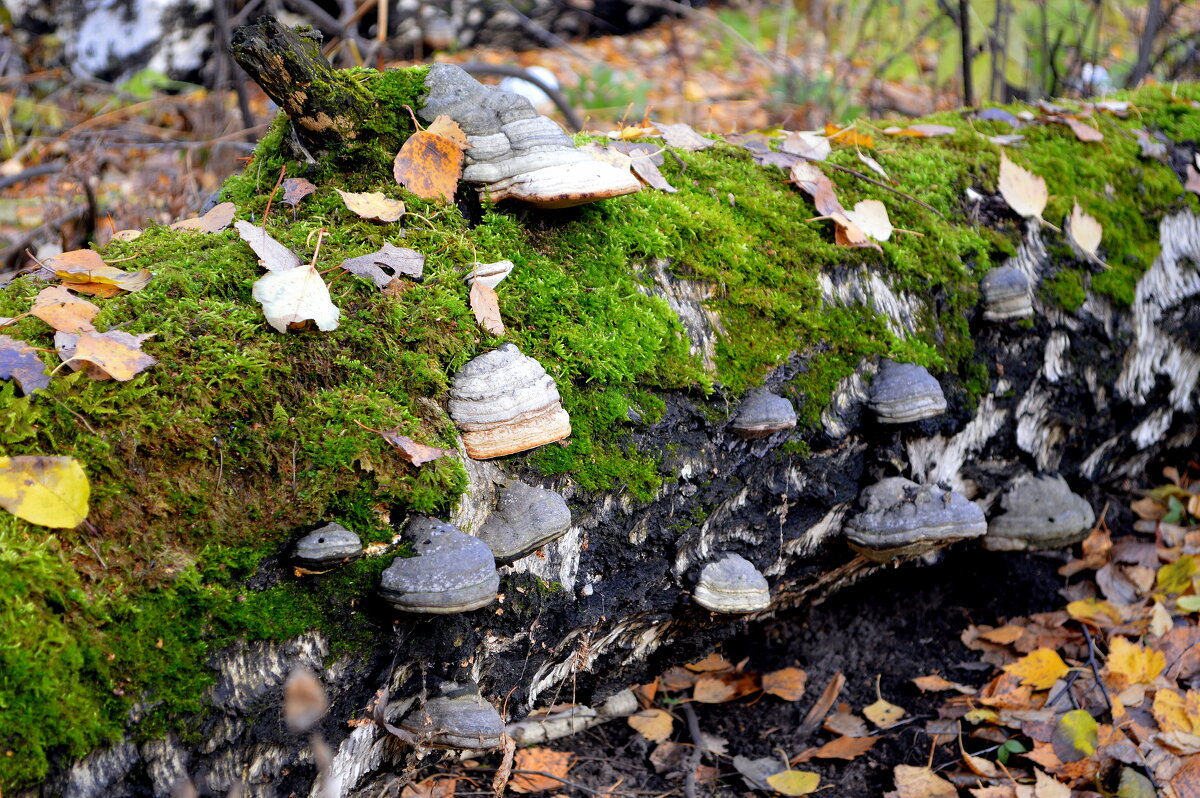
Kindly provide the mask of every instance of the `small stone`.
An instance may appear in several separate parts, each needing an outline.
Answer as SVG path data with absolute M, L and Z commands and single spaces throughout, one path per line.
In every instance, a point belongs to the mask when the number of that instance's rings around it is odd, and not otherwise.
M 509 260 L 503 260 L 492 263 L 473 263 L 470 269 L 464 278 L 464 282 L 470 287 L 477 281 L 493 289 L 513 270 L 514 266 L 513 262 Z
M 725 553 L 722 557 L 706 564 L 701 572 L 693 597 L 697 604 L 714 612 L 727 613 L 744 613 L 766 609 L 770 604 L 770 592 L 768 583 L 754 565 L 736 553 Z
M 428 698 L 423 705 L 414 706 L 398 723 L 401 728 L 418 736 L 424 744 L 435 747 L 471 750 L 487 750 L 499 747 L 504 730 L 504 724 L 497 710 L 481 696 L 478 687 L 473 683 L 443 682 L 435 695 Z
M 336 523 L 330 523 L 305 535 L 295 544 L 294 559 L 299 564 L 311 569 L 329 568 L 340 563 L 358 558 L 362 554 L 363 548 L 360 538 L 353 532 Z
M 1021 270 L 1012 266 L 1002 266 L 989 272 L 979 284 L 984 306 L 984 320 L 995 322 L 1004 322 L 1027 318 L 1033 315 L 1032 295 L 1028 278 Z
M 1072 492 L 1062 476 L 1024 474 L 1011 483 L 999 501 L 1002 512 L 989 521 L 987 534 L 981 542 L 988 550 L 1037 550 L 1066 546 L 1085 538 L 1094 525 L 1095 515 L 1090 504 L 1082 497 Z
M 418 556 L 409 558 L 398 558 L 383 572 L 380 590 L 382 597 L 397 609 L 415 613 L 450 614 L 477 609 L 493 602 L 498 592 L 499 580 L 491 550 L 479 539 L 462 532 L 450 524 L 430 518 L 418 517 L 411 520 L 405 534 L 413 543 Z
M 887 561 L 901 556 L 921 554 L 962 539 L 983 536 L 987 530 L 987 523 L 980 508 L 960 494 L 929 485 L 920 485 L 901 477 L 889 477 L 864 489 L 858 499 L 864 510 L 845 522 L 844 532 L 853 547 L 868 558 L 877 561 Z
M 492 551 L 498 563 L 508 563 L 525 556 L 566 533 L 571 524 L 571 514 L 565 500 L 556 492 L 517 481 L 507 486 L 501 494 L 497 508 L 478 531 L 477 537 L 485 542 Z
M 730 430 L 737 436 L 748 440 L 766 437 L 774 433 L 795 427 L 797 418 L 794 407 L 788 399 L 763 390 L 753 390 L 748 392 L 740 407 L 736 417 L 730 425 Z
M 871 385 L 868 405 L 874 411 L 879 422 L 885 424 L 897 424 L 908 423 L 937 416 L 945 412 L 947 407 L 945 398 L 939 383 L 924 367 L 909 363 L 897 363 L 884 359 Z

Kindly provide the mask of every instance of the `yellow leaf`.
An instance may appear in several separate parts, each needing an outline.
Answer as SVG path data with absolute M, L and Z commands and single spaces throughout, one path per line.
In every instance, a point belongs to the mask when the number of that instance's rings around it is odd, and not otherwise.
M 453 140 L 429 131 L 420 131 L 411 136 L 402 146 L 394 161 L 393 172 L 396 182 L 417 196 L 426 199 L 441 199 L 452 202 L 458 181 L 462 174 L 463 150 Z
M 14 456 L 0 458 L 0 506 L 17 517 L 38 525 L 57 528 L 75 528 L 87 518 L 90 487 L 86 474 L 78 461 L 71 457 Z
M 141 350 L 144 340 L 154 334 L 133 335 L 119 330 L 111 330 L 105 333 L 86 332 L 79 336 L 70 359 L 71 365 L 88 363 L 88 375 L 94 379 L 113 379 L 126 382 L 157 362 L 155 358 Z
M 906 712 L 903 708 L 881 699 L 864 708 L 862 714 L 879 728 L 890 726 L 905 716 Z
M 999 182 L 999 189 L 1002 196 L 1009 206 L 1019 215 L 1026 218 L 1040 218 L 1048 200 L 1048 192 L 1045 180 L 1010 161 L 1002 150 L 1001 155 Z
M 1002 669 L 1020 678 L 1021 683 L 1029 686 L 1036 690 L 1046 690 L 1070 671 L 1056 651 L 1046 648 L 1039 648 L 1012 664 L 1006 666 Z
M 561 778 L 565 778 L 573 763 L 573 754 L 569 752 L 558 752 L 549 748 L 523 748 L 515 754 L 515 771 L 537 771 Z M 509 784 L 511 791 L 519 793 L 529 793 L 561 788 L 563 783 L 555 778 L 527 773 L 515 773 Z
M 1123 617 L 1120 611 L 1109 602 L 1092 598 L 1070 602 L 1065 609 L 1074 618 L 1085 621 L 1091 621 L 1101 626 L 1114 624 L 1122 622 Z
M 789 701 L 797 701 L 804 695 L 806 684 L 807 674 L 803 670 L 793 667 L 787 667 L 775 672 L 763 674 L 762 679 L 762 688 L 765 693 L 771 694 Z
M 1110 642 L 1110 651 L 1107 666 L 1108 671 L 1117 678 L 1117 688 L 1121 689 L 1129 685 L 1142 683 L 1149 684 L 1162 672 L 1166 664 L 1165 657 L 1162 652 L 1140 646 L 1120 637 L 1114 637 Z
M 438 115 L 427 128 L 427 132 L 447 138 L 454 143 L 461 149 L 466 149 L 470 147 L 469 139 L 458 123 L 446 115 Z
M 1159 689 L 1155 695 L 1152 710 L 1161 730 L 1165 732 L 1177 731 L 1188 732 L 1193 732 L 1193 725 L 1186 712 L 1186 700 L 1184 695 L 1175 689 Z
M 820 782 L 820 776 L 814 772 L 795 770 L 786 770 L 767 777 L 766 780 L 769 786 L 781 794 L 789 796 L 798 796 L 810 794 L 816 790 Z
M 1055 753 L 1062 762 L 1076 762 L 1096 752 L 1098 741 L 1098 724 L 1086 710 L 1079 709 L 1067 712 L 1060 719 L 1054 730 L 1051 740 Z
M 386 197 L 382 192 L 353 193 L 335 189 L 342 199 L 347 208 L 362 218 L 389 223 L 397 221 L 406 211 L 404 202 Z
M 1174 562 L 1166 564 L 1158 570 L 1156 581 L 1157 587 L 1160 592 L 1175 594 L 1184 592 L 1191 584 L 1192 578 L 1197 572 L 1197 565 L 1195 559 L 1190 555 L 1184 555 Z
M 654 708 L 640 711 L 626 719 L 629 725 L 649 741 L 654 742 L 661 742 L 667 739 L 672 732 L 674 721 L 671 715 L 663 709 Z
M 708 655 L 702 660 L 692 663 L 688 663 L 683 666 L 688 670 L 694 672 L 711 672 L 732 669 L 733 665 L 720 655 L 714 652 Z
M 43 289 L 35 298 L 30 313 L 48 324 L 56 330 L 76 334 L 93 330 L 92 320 L 100 311 L 99 307 L 88 301 L 75 296 L 65 286 L 50 286 Z
M 952 784 L 933 773 L 929 768 L 904 765 L 899 765 L 894 767 L 894 775 L 897 798 L 957 798 L 958 792 Z

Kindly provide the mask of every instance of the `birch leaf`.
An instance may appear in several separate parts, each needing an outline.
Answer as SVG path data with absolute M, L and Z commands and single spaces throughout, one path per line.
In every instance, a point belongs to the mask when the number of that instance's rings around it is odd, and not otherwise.
M 291 326 L 299 326 L 311 320 L 321 331 L 330 331 L 337 328 L 340 311 L 332 303 L 326 284 L 314 266 L 306 265 L 283 271 L 272 271 L 262 277 L 253 285 L 252 297 L 261 303 L 268 323 L 279 332 L 286 332 Z
M 99 312 L 100 308 L 94 304 L 73 294 L 65 286 L 50 286 L 43 289 L 35 298 L 30 313 L 48 324 L 56 330 L 77 334 L 94 329 L 91 322 Z
M 478 323 L 491 334 L 499 336 L 504 334 L 504 327 L 498 305 L 498 296 L 495 290 L 481 281 L 476 281 L 471 285 L 469 299 L 472 310 Z
M 347 208 L 362 218 L 389 223 L 397 221 L 405 212 L 404 202 L 386 197 L 382 192 L 353 193 L 335 189 L 342 199 Z
M 75 528 L 87 518 L 90 487 L 85 471 L 74 457 L 46 456 L 0 457 L 0 507 L 31 523 L 54 528 Z
M 269 235 L 264 228 L 257 226 L 245 221 L 237 221 L 234 226 L 240 236 L 250 247 L 258 257 L 262 266 L 272 272 L 281 272 L 293 269 L 301 265 L 301 259 L 289 249 Z
M 118 381 L 128 381 L 157 362 L 155 358 L 141 350 L 142 343 L 154 334 L 133 335 L 119 330 L 113 330 L 105 333 L 87 332 L 80 335 L 76 341 L 71 359 L 74 365 L 78 363 L 88 364 L 87 372 L 89 377 L 98 380 L 113 378 Z
M 1048 200 L 1048 191 L 1044 179 L 1010 161 L 1002 150 L 1000 164 L 999 189 L 1002 196 L 1010 207 L 1019 215 L 1026 218 L 1036 218 L 1040 219 Z
M 178 221 L 169 226 L 171 230 L 193 230 L 205 233 L 214 233 L 224 229 L 231 223 L 236 212 L 236 208 L 233 202 L 224 202 L 216 205 L 207 212 L 201 216 Z
M 844 214 L 851 222 L 870 238 L 881 242 L 888 241 L 894 229 L 888 216 L 887 209 L 883 202 L 876 200 L 864 200 L 857 203 L 852 210 L 846 210 Z
M 1102 227 L 1098 220 L 1083 211 L 1076 201 L 1067 223 L 1067 230 L 1070 241 L 1077 250 L 1087 256 L 1089 260 L 1099 261 L 1098 250 L 1102 237 Z

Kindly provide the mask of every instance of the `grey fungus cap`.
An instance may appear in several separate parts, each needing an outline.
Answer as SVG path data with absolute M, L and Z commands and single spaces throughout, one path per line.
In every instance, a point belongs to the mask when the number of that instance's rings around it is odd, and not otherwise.
M 363 549 L 361 541 L 356 534 L 337 523 L 330 523 L 305 535 L 295 545 L 293 556 L 297 564 L 310 568 L 328 568 L 345 561 L 357 558 L 362 554 Z
M 514 481 L 502 491 L 496 511 L 491 514 L 477 533 L 477 537 L 486 543 L 492 551 L 498 563 L 508 563 L 527 555 L 566 533 L 571 524 L 571 514 L 565 500 L 556 492 Z
M 794 407 L 788 399 L 760 389 L 748 391 L 729 429 L 737 436 L 748 440 L 766 437 L 774 433 L 795 427 L 797 418 Z
M 901 477 L 888 477 L 864 489 L 858 498 L 863 510 L 844 524 L 844 533 L 851 545 L 869 559 L 885 561 L 901 556 L 920 554 L 958 540 L 982 536 L 987 530 L 987 524 L 981 509 L 960 494 L 931 485 L 920 485 Z
M 396 558 L 382 574 L 380 591 L 383 598 L 398 609 L 416 613 L 449 614 L 481 608 L 495 600 L 499 587 L 499 580 L 491 550 L 480 540 L 462 532 L 449 523 L 417 516 L 409 524 L 405 534 L 412 541 L 419 556 L 408 558 Z
M 706 564 L 701 571 L 693 596 L 696 603 L 708 610 L 723 613 L 745 613 L 766 609 L 770 604 L 770 589 L 766 580 L 753 564 L 738 554 L 730 552 Z
M 1065 546 L 1083 539 L 1092 528 L 1096 516 L 1088 501 L 1072 492 L 1062 476 L 1024 474 L 1010 484 L 1000 499 L 1001 512 L 990 520 L 987 534 L 981 542 L 988 550 L 1034 550 Z
M 989 272 L 981 281 L 980 288 L 984 309 L 983 316 L 985 320 L 995 322 L 1005 322 L 1027 318 L 1033 315 L 1032 297 L 1029 280 L 1021 270 L 1012 266 L 1001 266 Z
M 884 359 L 871 384 L 868 404 L 879 422 L 885 424 L 899 424 L 917 421 L 941 415 L 947 408 L 945 397 L 939 383 L 924 367 L 909 363 L 897 363 Z
M 471 750 L 487 750 L 499 747 L 504 730 L 504 723 L 497 710 L 482 697 L 475 683 L 444 682 L 436 695 L 429 697 L 424 703 L 415 706 L 400 720 L 399 727 L 413 733 L 427 745 L 435 747 Z

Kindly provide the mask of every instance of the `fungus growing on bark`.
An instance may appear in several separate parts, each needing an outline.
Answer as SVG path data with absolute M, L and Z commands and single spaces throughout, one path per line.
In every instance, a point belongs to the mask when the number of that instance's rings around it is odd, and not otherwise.
M 746 613 L 764 609 L 770 605 L 770 591 L 767 581 L 752 563 L 736 553 L 726 553 L 719 558 L 706 564 L 701 571 L 693 596 L 697 604 L 714 612 L 727 613 Z
M 410 521 L 405 534 L 412 542 L 419 556 L 408 558 L 397 558 L 382 574 L 380 591 L 383 598 L 398 609 L 413 613 L 451 614 L 481 608 L 495 600 L 500 584 L 491 550 L 480 540 L 462 532 L 449 523 L 419 516 Z
M 356 558 L 362 554 L 363 549 L 361 541 L 355 533 L 336 523 L 330 523 L 305 535 L 296 544 L 294 550 L 294 559 L 296 563 L 307 568 L 328 568 L 343 562 Z
M 1060 476 L 1023 474 L 1010 484 L 1000 500 L 1001 512 L 989 521 L 986 535 L 982 540 L 984 547 L 990 550 L 1035 550 L 1065 546 L 1083 539 L 1091 529 L 1095 520 L 1094 511 L 1086 499 L 1072 492 L 1064 479 Z
M 729 428 L 738 437 L 749 440 L 766 437 L 776 432 L 795 427 L 797 418 L 794 407 L 788 399 L 760 389 L 748 392 Z
M 462 433 L 463 442 L 469 456 L 475 459 L 487 459 L 523 451 L 567 437 L 571 431 L 569 416 L 563 408 L 554 381 L 537 361 L 521 354 L 514 344 L 505 344 L 499 348 L 474 358 L 454 376 L 450 393 L 449 414 Z
M 901 477 L 888 477 L 864 489 L 860 494 L 859 502 L 863 510 L 845 523 L 844 532 L 852 547 L 871 560 L 887 561 L 900 556 L 921 554 L 959 540 L 982 536 L 987 532 L 987 523 L 980 508 L 960 494 L 929 485 L 920 485 Z
M 477 536 L 488 545 L 498 563 L 509 563 L 526 555 L 566 533 L 571 523 L 571 514 L 564 499 L 557 492 L 516 481 L 505 488 L 500 497 L 497 508 L 478 531 Z
M 1006 322 L 1030 317 L 1033 313 L 1032 298 L 1028 277 L 1019 269 L 1012 266 L 1002 266 L 991 271 L 981 280 L 980 288 L 984 306 L 983 319 L 993 322 Z
M 443 682 L 438 689 L 438 693 L 428 698 L 424 703 L 413 706 L 401 720 L 398 727 L 416 735 L 423 744 L 434 747 L 473 750 L 485 750 L 499 747 L 504 730 L 504 723 L 497 710 L 481 696 L 478 686 L 471 682 Z
M 947 405 L 940 384 L 924 367 L 910 363 L 897 363 L 884 359 L 872 383 L 868 403 L 881 424 L 903 424 L 937 416 L 945 412 Z

